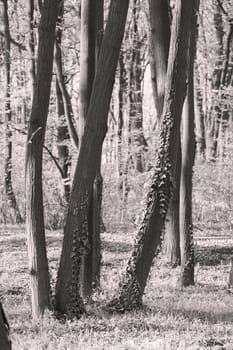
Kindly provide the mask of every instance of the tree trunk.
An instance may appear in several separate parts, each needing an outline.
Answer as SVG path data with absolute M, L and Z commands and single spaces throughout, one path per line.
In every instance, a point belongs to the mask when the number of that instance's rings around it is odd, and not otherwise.
M 193 233 L 192 210 L 192 178 L 195 155 L 195 145 L 194 122 L 194 61 L 196 49 L 196 37 L 197 33 L 196 29 L 199 4 L 199 0 L 195 0 L 195 13 L 193 13 L 190 37 L 189 57 L 188 68 L 188 85 L 186 98 L 183 110 L 183 116 L 182 120 L 183 124 L 182 147 L 182 156 L 180 188 L 180 230 L 181 252 L 181 286 L 185 287 L 190 285 L 194 285 L 194 250 Z
M 162 114 L 163 108 L 165 90 L 165 86 L 167 70 L 168 55 L 169 51 L 170 35 L 169 7 L 168 1 L 166 0 L 149 0 L 149 10 L 150 18 L 149 22 L 150 42 L 150 62 L 151 76 L 152 86 L 158 122 L 160 122 Z
M 69 172 L 70 164 L 69 149 L 67 145 L 67 140 L 70 140 L 69 129 L 67 123 L 69 124 L 69 120 L 71 119 L 72 126 L 70 126 L 72 136 L 75 132 L 74 140 L 78 143 L 78 138 L 77 133 L 72 129 L 74 128 L 72 119 L 73 115 L 72 106 L 68 107 L 71 103 L 64 81 L 62 70 L 61 44 L 62 36 L 62 28 L 64 8 L 64 4 L 62 4 L 59 9 L 57 21 L 56 34 L 55 54 L 56 74 L 56 101 L 58 121 L 57 128 L 57 141 L 58 161 L 60 166 L 63 185 L 64 195 L 67 204 L 69 202 L 70 194 L 70 177 Z M 63 107 L 65 102 L 66 107 L 67 108 Z
M 143 59 L 145 52 L 146 48 L 144 43 L 146 38 L 143 34 L 141 28 L 138 27 L 139 21 L 138 17 L 141 10 L 141 4 L 139 0 L 134 0 L 133 6 L 132 27 L 130 31 L 131 42 L 130 44 L 132 48 L 130 67 L 129 86 L 129 134 L 130 156 L 133 161 L 133 163 L 135 170 L 141 173 L 144 171 L 144 167 L 143 154 L 147 149 L 147 143 L 144 136 L 143 129 L 143 107 L 142 109 L 143 102 L 142 81 L 144 76 Z
M 1 350 L 11 350 L 11 342 L 9 339 L 9 326 L 5 313 L 3 309 L 2 303 L 0 301 L 0 346 Z
M 32 94 L 32 100 L 33 98 L 35 87 L 36 73 L 35 54 L 35 49 L 34 30 L 34 0 L 27 0 L 28 10 L 28 21 L 29 21 L 28 25 L 29 29 L 29 43 L 30 61 L 30 70 L 31 84 L 32 90 L 31 88 Z
M 148 276 L 156 250 L 161 243 L 161 236 L 174 182 L 176 175 L 176 169 L 180 132 L 180 119 L 186 88 L 186 77 L 187 61 L 188 41 L 194 7 L 194 1 L 178 0 L 176 4 L 172 28 L 171 40 L 164 107 L 160 133 L 159 147 L 152 184 L 147 199 L 146 210 L 141 223 L 139 227 L 133 251 L 127 265 L 126 272 L 120 285 L 119 296 L 112 300 L 108 305 L 108 309 L 120 312 L 131 310 L 140 306 L 142 302 L 142 298 Z
M 195 101 L 195 119 L 196 139 L 196 151 L 198 158 L 203 162 L 206 158 L 206 152 L 205 125 L 205 121 L 203 107 L 203 100 L 201 90 L 200 92 L 201 86 L 200 79 L 198 69 L 198 67 L 195 67 L 196 88 L 194 89 Z
M 215 161 L 217 156 L 217 151 L 219 130 L 221 115 L 220 100 L 221 102 L 221 80 L 223 65 L 223 36 L 224 32 L 223 27 L 222 16 L 218 5 L 214 3 L 214 21 L 216 40 L 216 54 L 217 58 L 215 64 L 215 66 L 212 78 L 212 103 L 211 110 L 209 118 L 208 128 L 206 136 L 207 136 L 207 159 L 210 161 Z
M 70 317 L 79 317 L 84 311 L 82 300 L 79 294 L 79 282 L 81 262 L 84 254 L 89 250 L 87 213 L 89 208 L 90 199 L 92 192 L 94 179 L 99 165 L 99 158 L 102 150 L 102 146 L 107 129 L 107 120 L 109 107 L 113 86 L 118 57 L 123 36 L 129 2 L 126 0 L 112 0 L 110 6 L 108 19 L 98 61 L 96 72 L 83 135 L 78 160 L 76 167 L 70 201 L 64 233 L 63 245 L 56 289 L 56 309 L 61 313 L 66 314 Z
M 156 1 L 149 0 L 150 20 L 150 60 L 151 76 L 153 92 L 157 114 L 157 120 L 160 124 L 163 109 L 165 90 L 165 85 L 167 70 L 167 66 L 169 50 L 170 35 L 169 5 L 167 0 L 154 0 Z M 179 197 L 180 177 L 181 155 L 181 150 L 179 146 L 177 161 L 178 160 L 173 196 L 170 203 L 165 225 L 165 234 L 164 249 L 169 263 L 174 267 L 180 264 L 179 215 Z
M 97 2 L 96 0 L 90 0 L 88 1 L 83 1 L 81 8 L 81 43 L 80 66 L 80 90 L 79 99 L 80 133 L 80 139 L 81 141 L 84 131 L 93 83 L 100 48 L 102 39 L 103 25 L 103 15 L 104 9 L 102 0 Z M 95 180 L 93 184 L 93 192 L 91 196 L 88 218 L 88 229 L 90 249 L 83 258 L 81 273 L 80 285 L 82 297 L 87 298 L 91 296 L 93 289 L 99 286 L 100 276 L 100 263 L 101 259 L 100 244 L 100 232 L 102 193 L 102 184 L 103 180 L 101 174 L 101 154 L 98 160 L 98 167 Z
M 180 265 L 181 260 L 180 253 L 180 239 L 179 216 L 180 192 L 180 185 L 181 163 L 181 145 L 179 139 L 178 152 L 176 170 L 175 185 L 173 189 L 173 194 L 171 198 L 166 219 L 165 226 L 165 232 L 164 247 L 167 260 L 170 265 L 174 268 Z
M 52 75 L 53 55 L 56 21 L 60 0 L 47 0 L 43 5 L 39 29 L 38 53 L 37 58 L 37 70 L 36 81 L 31 113 L 29 121 L 26 151 L 26 209 L 27 217 L 26 226 L 28 242 L 29 268 L 32 297 L 32 313 L 34 320 L 43 315 L 44 310 L 50 306 L 50 290 L 48 266 L 46 251 L 43 204 L 42 177 L 42 158 L 44 138 L 47 119 Z
M 8 2 L 9 1 L 5 0 L 0 2 L 0 12 L 2 24 L 4 35 L 4 57 L 5 79 L 5 112 L 4 110 L 5 118 L 5 176 L 4 178 L 7 201 L 9 207 L 13 212 L 13 216 L 17 223 L 22 223 L 23 221 L 16 199 L 13 189 L 12 180 L 12 138 L 13 138 L 11 125 L 12 121 L 11 100 L 11 43 L 9 23 L 8 12 Z

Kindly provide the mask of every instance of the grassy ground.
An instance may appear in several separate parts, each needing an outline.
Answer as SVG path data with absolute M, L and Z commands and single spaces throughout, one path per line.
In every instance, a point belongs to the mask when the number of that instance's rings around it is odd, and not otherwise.
M 233 296 L 227 288 L 227 282 L 229 270 L 229 262 L 233 251 L 232 218 L 232 186 L 228 187 L 229 176 L 225 177 L 225 185 L 222 180 L 225 169 L 217 170 L 200 165 L 195 173 L 194 186 L 194 218 L 196 258 L 195 286 L 180 291 L 177 282 L 180 268 L 170 269 L 161 257 L 155 261 L 144 297 L 144 306 L 142 310 L 124 315 L 108 315 L 101 309 L 116 291 L 119 279 L 131 250 L 135 232 L 134 224 L 111 224 L 107 224 L 108 231 L 102 235 L 103 243 L 103 252 L 101 289 L 93 298 L 93 304 L 87 307 L 87 315 L 78 321 L 63 323 L 54 319 L 50 314 L 45 315 L 42 324 L 32 322 L 30 312 L 29 277 L 28 279 L 26 238 L 23 228 L 7 227 L 0 227 L 0 296 L 3 302 L 11 327 L 13 350 L 41 350 L 49 349 L 66 350 L 110 349 L 132 350 L 137 349 L 160 350 L 164 349 L 171 350 L 233 349 Z M 48 254 L 53 287 L 55 282 L 56 274 L 61 246 L 62 236 L 60 231 L 47 231 Z

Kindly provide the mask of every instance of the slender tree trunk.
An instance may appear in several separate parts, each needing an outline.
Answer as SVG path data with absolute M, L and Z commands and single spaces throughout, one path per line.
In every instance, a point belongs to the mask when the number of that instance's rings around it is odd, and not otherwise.
M 62 28 L 64 8 L 64 4 L 60 5 L 57 21 L 56 36 L 55 52 L 56 74 L 56 100 L 58 121 L 57 130 L 57 143 L 58 159 L 61 170 L 63 185 L 64 195 L 67 203 L 69 202 L 70 194 L 70 177 L 69 172 L 70 164 L 69 149 L 66 143 L 70 138 L 68 124 L 70 119 L 72 120 L 73 114 L 71 103 L 66 87 L 64 83 L 64 79 L 62 71 L 61 42 L 62 38 Z M 71 133 L 75 133 L 74 139 L 78 142 L 78 137 L 76 132 L 71 131 Z M 73 130 L 74 126 L 71 120 L 72 126 L 69 128 Z M 64 106 L 64 102 L 66 106 L 66 110 Z
M 194 63 L 196 48 L 196 37 L 197 33 L 196 29 L 199 4 L 199 0 L 195 0 L 195 12 L 192 18 L 192 24 L 190 36 L 189 58 L 188 71 L 188 85 L 186 98 L 183 110 L 183 116 L 182 120 L 183 124 L 182 147 L 181 183 L 180 184 L 180 230 L 181 252 L 181 286 L 183 287 L 191 285 L 194 285 L 194 250 L 193 233 L 192 210 L 192 177 L 195 158 L 195 145 L 194 122 Z
M 142 299 L 149 273 L 156 250 L 161 243 L 161 236 L 174 182 L 176 169 L 180 132 L 180 117 L 186 90 L 186 77 L 187 61 L 188 41 L 194 7 L 194 1 L 178 0 L 176 4 L 173 22 L 169 58 L 165 98 L 162 122 L 161 124 L 158 154 L 152 184 L 147 199 L 147 203 L 146 210 L 139 227 L 132 254 L 127 264 L 125 275 L 120 285 L 119 296 L 112 300 L 108 305 L 108 309 L 121 312 L 139 307 L 142 303 Z
M 32 299 L 32 314 L 34 319 L 38 319 L 43 314 L 44 310 L 50 306 L 50 290 L 48 266 L 46 251 L 43 204 L 42 177 L 42 158 L 44 138 L 46 126 L 50 94 L 50 89 L 52 76 L 53 54 L 55 34 L 55 28 L 60 0 L 48 0 L 44 2 L 42 10 L 39 28 L 39 35 L 37 61 L 37 70 L 36 81 L 31 113 L 29 121 L 26 154 L 26 209 L 27 217 L 26 226 L 28 243 L 29 265 Z
M 61 90 L 60 90 L 58 82 L 56 82 L 56 98 L 58 122 L 57 127 L 57 143 L 58 161 L 62 171 L 62 177 L 64 193 L 65 199 L 67 204 L 69 202 L 70 194 L 70 177 L 69 172 L 70 164 L 69 149 L 66 143 L 70 138 L 65 116 L 64 107 Z
M 142 106 L 143 102 L 142 81 L 144 73 L 143 67 L 142 65 L 143 61 L 144 53 L 146 49 L 145 44 L 145 36 L 142 35 L 139 26 L 139 19 L 138 19 L 141 8 L 140 9 L 141 4 L 139 0 L 134 0 L 133 5 L 132 27 L 130 35 L 132 50 L 130 66 L 129 91 L 129 125 L 130 149 L 131 147 L 130 154 L 131 158 L 132 158 L 135 170 L 142 173 L 144 169 L 143 153 L 147 150 L 147 143 L 144 136 L 143 129 L 143 110 Z
M 8 336 L 9 332 L 9 326 L 5 313 L 3 309 L 2 303 L 0 301 L 0 342 L 1 350 L 11 350 L 11 341 L 10 341 Z
M 89 106 L 77 164 L 76 167 L 70 201 L 64 233 L 64 238 L 56 290 L 56 309 L 62 313 L 66 314 L 70 317 L 77 317 L 84 312 L 83 304 L 79 294 L 79 282 L 81 262 L 84 254 L 89 250 L 88 229 L 87 214 L 93 187 L 94 178 L 98 169 L 100 153 L 101 155 L 103 141 L 107 130 L 107 120 L 109 107 L 113 86 L 117 62 L 124 31 L 129 2 L 126 0 L 112 0 L 110 6 L 108 18 L 99 57 Z
M 196 88 L 194 89 L 195 101 L 195 121 L 196 137 L 196 141 L 197 155 L 200 160 L 204 161 L 206 158 L 206 144 L 205 125 L 205 120 L 203 108 L 203 101 L 202 94 L 200 90 L 201 86 L 200 81 L 198 69 L 198 67 L 195 67 Z
M 11 42 L 9 25 L 8 10 L 8 0 L 3 0 L 5 1 L 1 1 L 0 5 L 2 25 L 4 34 L 4 57 L 5 79 L 5 112 L 4 110 L 5 118 L 5 173 L 4 178 L 5 186 L 5 190 L 7 198 L 7 202 L 9 207 L 13 212 L 13 216 L 15 217 L 16 223 L 22 223 L 23 221 L 16 199 L 13 189 L 12 180 L 12 126 L 11 95 Z
M 32 89 L 31 88 L 32 96 L 32 100 L 33 98 L 35 88 L 36 72 L 35 52 L 35 48 L 34 29 L 34 0 L 27 0 L 28 10 L 28 18 L 29 24 L 28 22 L 29 32 L 29 43 L 30 63 L 30 68 L 29 72 L 30 72 L 31 83 Z
M 223 66 L 223 32 L 224 34 L 223 27 L 222 16 L 219 7 L 214 2 L 214 20 L 216 40 L 217 41 L 216 46 L 216 54 L 217 58 L 215 64 L 215 66 L 212 78 L 212 103 L 208 130 L 206 134 L 207 138 L 207 159 L 211 161 L 215 161 L 217 156 L 217 152 L 219 129 L 221 117 L 221 110 L 220 106 L 221 102 L 221 78 Z

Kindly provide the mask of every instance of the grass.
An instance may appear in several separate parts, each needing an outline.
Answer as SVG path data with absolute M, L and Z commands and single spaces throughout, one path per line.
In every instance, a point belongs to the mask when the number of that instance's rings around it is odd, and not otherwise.
M 32 322 L 30 308 L 30 292 L 27 259 L 26 239 L 23 226 L 18 228 L 1 226 L 0 231 L 0 293 L 11 327 L 11 336 L 13 344 L 13 350 L 43 350 L 47 349 L 68 350 L 109 350 L 113 349 L 126 350 L 157 350 L 191 350 L 218 349 L 233 350 L 233 296 L 227 287 L 227 282 L 229 270 L 229 263 L 233 250 L 233 236 L 231 232 L 231 223 L 225 219 L 229 217 L 226 211 L 232 208 L 231 197 L 225 195 L 226 191 L 219 172 L 219 179 L 209 166 L 209 171 L 200 165 L 194 179 L 194 217 L 196 260 L 195 286 L 180 290 L 177 282 L 179 274 L 179 268 L 171 269 L 161 256 L 156 260 L 151 272 L 144 298 L 144 306 L 140 311 L 118 315 L 110 315 L 103 311 L 103 307 L 111 298 L 117 290 L 118 283 L 131 250 L 135 233 L 135 227 L 130 219 L 124 224 L 107 223 L 108 231 L 102 235 L 102 246 L 103 250 L 101 290 L 93 296 L 93 303 L 87 306 L 87 314 L 77 321 L 64 323 L 55 319 L 52 314 L 47 313 L 41 323 Z M 47 244 L 52 284 L 54 287 L 63 234 L 60 231 L 47 231 Z M 213 177 L 211 187 L 209 177 Z M 219 192 L 214 191 L 218 188 Z

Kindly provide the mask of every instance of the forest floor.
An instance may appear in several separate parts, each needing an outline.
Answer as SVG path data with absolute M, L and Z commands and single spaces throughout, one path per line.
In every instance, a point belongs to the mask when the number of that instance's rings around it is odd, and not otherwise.
M 227 287 L 228 277 L 233 250 L 232 213 L 232 182 L 232 173 L 226 175 L 229 169 L 200 165 L 195 173 L 194 184 L 194 229 L 196 262 L 195 269 L 195 285 L 181 290 L 178 285 L 179 268 L 171 269 L 161 256 L 155 260 L 143 300 L 144 306 L 140 311 L 117 315 L 109 315 L 102 308 L 111 298 L 117 290 L 118 283 L 130 253 L 135 235 L 135 226 L 130 222 L 122 224 L 108 220 L 107 231 L 102 234 L 102 247 L 103 251 L 101 281 L 101 289 L 93 297 L 93 303 L 87 306 L 87 314 L 77 321 L 63 323 L 55 319 L 52 314 L 46 314 L 42 323 L 38 324 L 31 320 L 29 277 L 28 273 L 26 240 L 24 228 L 4 226 L 0 227 L 0 294 L 11 328 L 11 336 L 14 350 L 45 350 L 49 349 L 66 350 L 110 350 L 114 349 L 125 350 L 176 350 L 233 349 L 233 294 Z M 62 231 L 47 231 L 47 246 L 52 284 L 54 288 L 62 240 Z
M 179 268 L 173 269 L 169 268 L 162 258 L 158 259 L 153 267 L 144 298 L 144 306 L 142 310 L 122 315 L 109 315 L 101 309 L 116 291 L 119 277 L 123 270 L 132 246 L 134 234 L 128 232 L 129 228 L 122 225 L 114 232 L 103 234 L 103 265 L 102 270 L 101 291 L 95 294 L 93 299 L 94 303 L 88 307 L 88 314 L 77 321 L 61 323 L 48 314 L 40 325 L 32 322 L 30 312 L 29 278 L 27 272 L 27 257 L 25 235 L 22 229 L 8 228 L 1 229 L 0 241 L 1 259 L 1 296 L 11 327 L 13 350 L 33 350 L 58 349 L 62 350 L 115 349 L 129 350 L 140 349 L 160 350 L 165 349 L 200 349 L 233 349 L 233 296 L 227 288 L 227 283 L 229 268 L 229 261 L 233 247 L 233 237 L 216 234 L 200 234 L 195 238 L 196 252 L 196 261 L 195 286 L 180 290 L 177 284 L 179 273 Z M 62 236 L 60 232 L 49 232 L 47 236 L 48 252 L 52 277 L 54 282 L 60 250 Z

